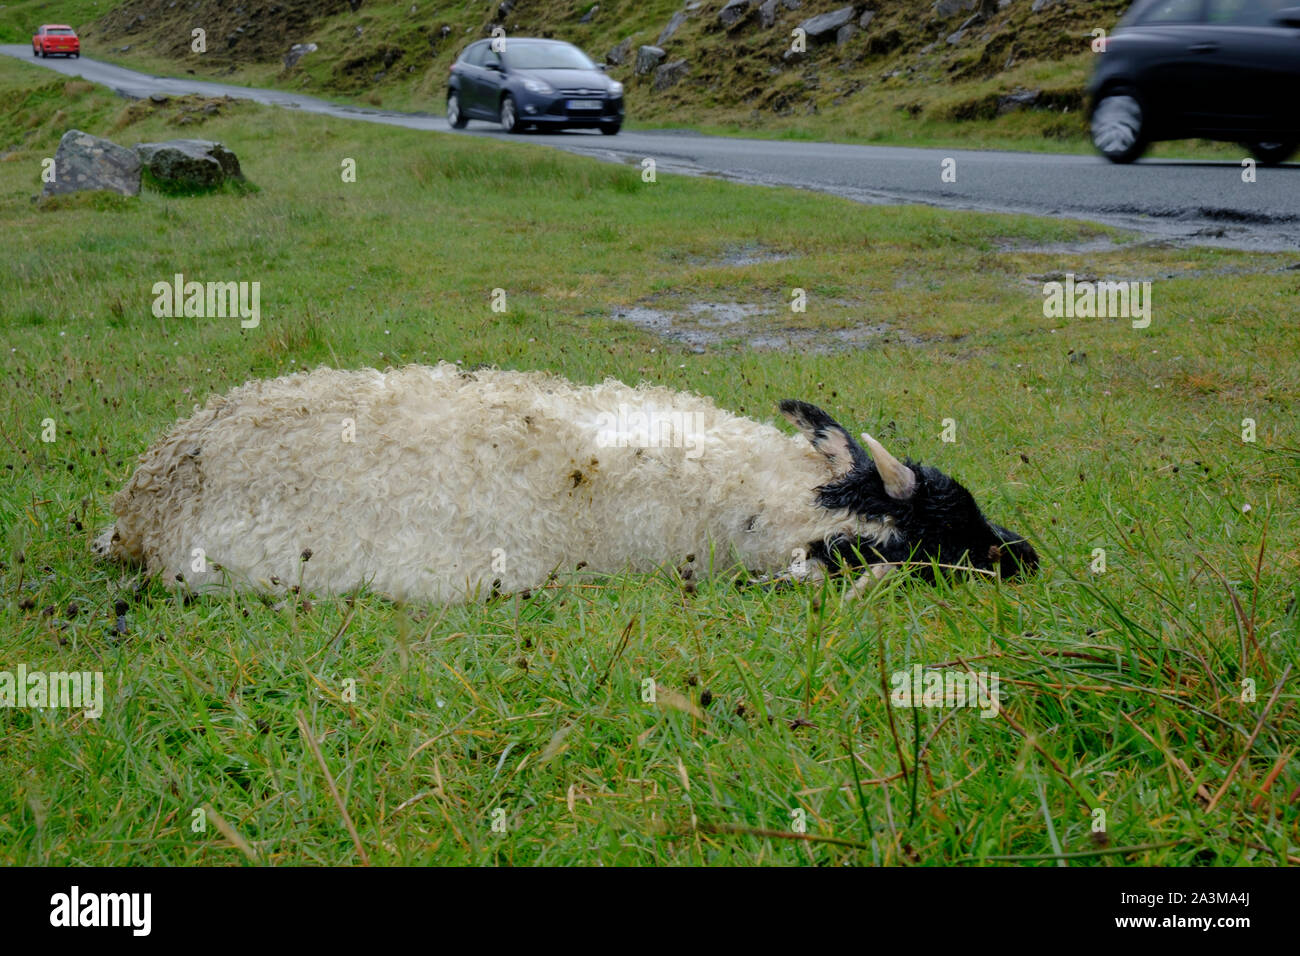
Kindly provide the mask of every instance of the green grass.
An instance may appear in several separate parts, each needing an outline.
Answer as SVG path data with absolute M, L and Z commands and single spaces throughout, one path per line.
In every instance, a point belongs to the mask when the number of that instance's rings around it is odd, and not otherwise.
M 69 125 L 129 143 L 173 136 L 166 111 L 134 110 L 97 88 L 62 101 L 33 66 L 0 61 L 0 184 L 4 388 L 0 405 L 0 670 L 102 670 L 107 706 L 97 721 L 66 710 L 0 709 L 0 861 L 24 864 L 217 864 L 274 863 L 619 864 L 1051 863 L 1061 853 L 1078 865 L 1280 864 L 1297 859 L 1296 693 L 1298 378 L 1293 322 L 1300 285 L 1291 257 L 1122 243 L 1098 252 L 1032 252 L 1110 234 L 1085 224 L 908 207 L 867 207 L 820 195 L 669 176 L 645 185 L 639 167 L 607 165 L 524 144 L 425 134 L 242 105 L 203 124 L 236 152 L 256 192 L 35 206 L 41 161 Z M 470 607 L 398 606 L 368 594 L 268 604 L 240 595 L 175 604 L 161 586 L 91 559 L 87 546 L 141 450 L 206 396 L 247 380 L 325 363 L 354 368 L 440 359 L 555 371 L 585 383 L 611 376 L 697 390 L 738 411 L 770 420 L 777 399 L 800 396 L 965 482 L 995 520 L 1029 534 L 1046 560 L 1028 583 L 891 581 L 868 600 L 842 607 L 834 587 L 762 593 L 716 579 L 688 586 L 673 573 L 591 579 L 562 575 L 555 587 Z M 825 354 L 752 351 L 724 344 L 697 355 L 610 319 L 612 309 L 641 302 L 788 303 L 792 287 L 808 290 L 807 328 L 890 322 L 924 341 Z M 1154 279 L 1155 318 L 1145 331 L 1117 319 L 1044 320 L 1041 274 L 1062 271 Z M 997 671 L 1004 692 L 1002 716 L 983 720 L 974 709 L 892 709 L 882 686 L 917 663 Z M 151 286 L 174 275 L 262 282 L 262 323 L 153 317 Z M 755 267 L 718 264 L 742 245 L 791 256 Z M 494 287 L 509 293 L 507 314 L 490 311 Z M 343 158 L 357 160 L 357 182 L 340 180 Z M 1258 421 L 1258 441 L 1240 440 L 1245 417 Z M 1108 571 L 1093 574 L 1094 548 L 1105 548 Z M 956 421 L 956 443 L 941 441 L 944 418 Z

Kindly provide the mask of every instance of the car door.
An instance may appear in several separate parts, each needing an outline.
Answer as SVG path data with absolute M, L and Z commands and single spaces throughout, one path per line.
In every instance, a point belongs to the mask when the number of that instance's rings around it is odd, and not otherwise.
M 480 104 L 484 118 L 495 120 L 498 116 L 500 96 L 504 83 L 505 64 L 502 57 L 489 43 L 485 47 L 483 57 L 483 68 L 480 80 Z
M 456 70 L 458 78 L 458 92 L 461 112 L 466 116 L 478 116 L 476 105 L 478 99 L 479 77 L 482 52 L 486 44 L 481 42 L 468 47 L 457 64 Z
M 1279 10 L 1293 5 L 1294 0 L 1207 0 L 1207 22 L 1214 30 L 1218 48 L 1209 59 L 1219 121 L 1225 131 L 1261 135 L 1285 131 L 1294 132 L 1300 127 L 1297 117 L 1300 109 L 1300 27 L 1284 25 L 1277 21 Z
M 1205 0 L 1157 0 L 1143 9 L 1135 23 L 1135 36 L 1141 42 L 1139 89 L 1153 124 L 1166 134 L 1175 135 L 1202 124 L 1205 99 L 1208 92 L 1204 87 L 1204 55 L 1212 41 L 1204 21 Z

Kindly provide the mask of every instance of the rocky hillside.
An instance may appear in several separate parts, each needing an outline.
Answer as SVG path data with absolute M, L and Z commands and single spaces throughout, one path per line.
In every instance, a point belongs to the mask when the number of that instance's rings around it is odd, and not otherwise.
M 491 3 L 420 0 L 127 0 L 84 28 L 88 48 L 120 60 L 173 61 L 200 75 L 224 75 L 327 94 L 359 95 L 393 106 L 440 108 L 447 68 L 466 43 L 501 26 L 508 34 L 552 36 L 570 40 L 609 64 L 610 74 L 626 82 L 631 114 L 640 121 L 797 130 L 871 138 L 898 124 L 961 124 L 976 120 L 1000 121 L 1009 135 L 1077 137 L 1082 130 L 1076 113 L 1090 57 L 1091 30 L 1111 28 L 1128 4 L 1125 0 L 873 0 L 853 4 L 827 0 L 497 0 Z M 208 49 L 201 55 L 191 52 L 191 30 L 205 29 Z M 295 44 L 316 44 L 301 57 L 288 55 Z M 802 29 L 807 45 L 796 42 L 794 30 Z

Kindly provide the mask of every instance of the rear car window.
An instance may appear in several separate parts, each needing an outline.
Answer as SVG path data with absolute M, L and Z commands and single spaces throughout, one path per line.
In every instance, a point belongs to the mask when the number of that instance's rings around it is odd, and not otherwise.
M 462 61 L 467 64 L 477 66 L 481 65 L 483 52 L 486 48 L 486 44 L 476 44 L 470 46 L 462 56 Z
M 74 31 L 70 29 L 53 29 L 47 31 L 47 35 L 70 36 L 74 35 Z

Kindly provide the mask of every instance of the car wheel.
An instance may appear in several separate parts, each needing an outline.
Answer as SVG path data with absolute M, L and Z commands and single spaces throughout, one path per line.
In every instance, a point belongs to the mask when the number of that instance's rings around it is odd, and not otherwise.
M 1090 126 L 1093 143 L 1100 153 L 1112 162 L 1121 164 L 1133 162 L 1143 153 L 1147 145 L 1145 115 L 1140 101 L 1130 91 L 1116 90 L 1105 94 L 1094 108 Z
M 1246 144 L 1247 149 L 1260 165 L 1273 166 L 1284 162 L 1294 154 L 1299 144 L 1293 142 L 1258 142 Z
M 39 48 L 36 48 L 35 53 L 38 57 L 44 57 L 43 49 Z
M 75 52 L 71 55 L 76 58 L 80 58 L 80 54 L 79 52 Z
M 467 124 L 467 117 L 462 113 L 459 103 L 458 94 L 454 92 L 449 92 L 446 107 L 446 117 L 449 124 L 452 128 L 459 129 L 463 129 Z
M 521 125 L 517 115 L 515 102 L 511 94 L 506 94 L 502 99 L 499 112 L 499 122 L 504 131 L 508 133 L 516 133 L 521 131 Z
M 601 124 L 600 129 L 601 133 L 605 135 L 617 135 L 621 129 L 621 123 L 611 123 L 607 124 Z

